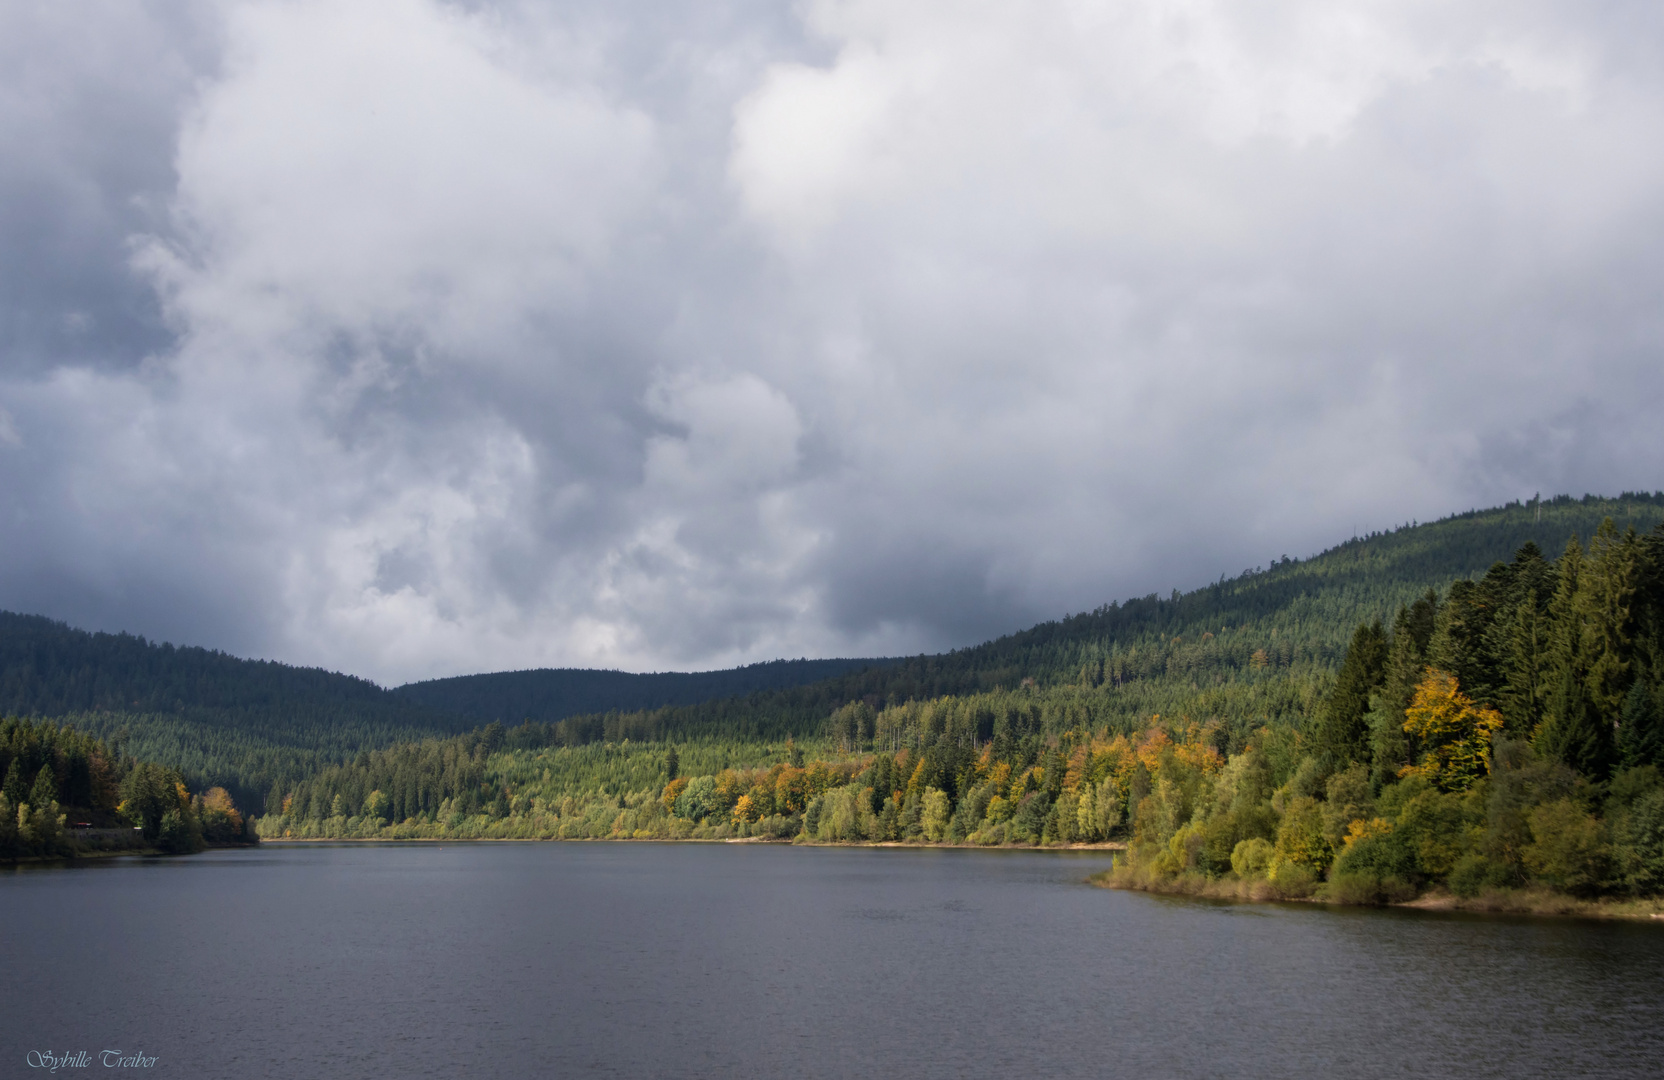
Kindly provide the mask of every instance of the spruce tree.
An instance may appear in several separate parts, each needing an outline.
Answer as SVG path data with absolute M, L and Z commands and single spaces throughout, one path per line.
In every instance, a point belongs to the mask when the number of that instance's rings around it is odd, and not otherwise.
M 57 801 L 58 789 L 57 779 L 50 765 L 43 765 L 36 777 L 28 798 L 30 805 L 38 811 Z
M 23 775 L 21 759 L 14 756 L 7 770 L 4 782 L 3 793 L 14 807 L 28 800 L 28 791 Z
M 1589 655 L 1592 634 L 1586 632 L 1586 620 L 1591 604 L 1586 594 L 1588 564 L 1578 540 L 1573 536 L 1558 564 L 1558 585 L 1550 608 L 1551 634 L 1549 661 L 1545 666 L 1545 715 L 1532 740 L 1539 753 L 1595 778 L 1605 778 L 1615 755 L 1611 723 L 1600 715 L 1598 703 L 1589 698 Z
M 1490 632 L 1499 610 L 1505 607 L 1512 591 L 1512 569 L 1497 562 L 1480 582 L 1461 580 L 1453 582 L 1444 603 L 1439 606 L 1433 634 L 1426 648 L 1428 666 L 1454 674 L 1465 694 L 1476 703 L 1492 705 L 1501 679 L 1501 663 L 1488 646 L 1493 638 Z
M 1543 719 L 1545 695 L 1545 665 L 1548 661 L 1551 633 L 1549 610 L 1556 586 L 1555 567 L 1544 559 L 1536 544 L 1528 541 L 1516 554 L 1512 567 L 1512 590 L 1505 609 L 1499 612 L 1490 632 L 1490 649 L 1499 659 L 1499 682 L 1494 703 L 1505 718 L 1507 734 L 1516 739 L 1528 739 Z
M 1369 731 L 1372 787 L 1376 792 L 1397 777 L 1398 770 L 1410 762 L 1413 750 L 1404 730 L 1405 712 L 1426 667 L 1426 649 L 1430 643 L 1437 614 L 1438 600 L 1436 592 L 1429 590 L 1428 594 L 1407 608 L 1400 607 L 1387 648 L 1387 657 L 1380 686 L 1370 697 L 1370 710 L 1364 720 Z
M 1316 752 L 1326 773 L 1336 771 L 1354 762 L 1367 764 L 1371 761 L 1369 729 L 1365 718 L 1370 709 L 1370 696 L 1384 681 L 1388 656 L 1388 642 L 1380 621 L 1357 626 L 1343 661 L 1335 686 L 1326 703 L 1314 739 Z
M 1584 648 L 1587 661 L 1587 694 L 1599 718 L 1609 725 L 1618 721 L 1631 681 L 1629 654 L 1633 631 L 1631 610 L 1635 589 L 1637 539 L 1632 529 L 1620 538 L 1610 517 L 1605 520 L 1591 543 L 1579 597 L 1579 612 L 1584 630 Z
M 1632 767 L 1646 765 L 1664 766 L 1664 709 L 1660 708 L 1656 697 L 1643 680 L 1637 679 L 1626 696 L 1618 729 L 1618 747 L 1623 765 Z

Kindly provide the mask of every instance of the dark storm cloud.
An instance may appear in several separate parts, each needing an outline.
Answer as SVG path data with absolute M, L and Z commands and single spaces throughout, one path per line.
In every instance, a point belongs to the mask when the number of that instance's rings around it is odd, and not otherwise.
M 19 3 L 0 12 L 0 146 L 0 251 L 0 362 L 9 373 L 44 370 L 61 363 L 131 364 L 168 341 L 155 291 L 127 270 L 128 242 L 134 234 L 153 231 L 164 221 L 173 182 L 173 134 L 196 78 L 213 71 L 213 24 L 191 5 Z
M 249 3 L 189 9 L 112 5 L 91 21 L 28 5 L 6 15 L 0 179 L 0 475 L 8 492 L 0 605 L 386 678 L 552 663 L 661 667 L 952 647 L 1115 598 L 1187 586 L 1374 528 L 1527 494 L 1660 486 L 1659 382 L 1664 73 L 1645 12 L 1571 5 L 1273 4 L 1252 15 L 1226 4 L 459 4 L 390 0 L 377 4 Z

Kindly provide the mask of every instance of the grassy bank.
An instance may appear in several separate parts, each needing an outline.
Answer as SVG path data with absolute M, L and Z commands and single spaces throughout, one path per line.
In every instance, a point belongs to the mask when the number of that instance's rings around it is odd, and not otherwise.
M 1474 913 L 1656 920 L 1664 925 L 1664 897 L 1621 898 L 1611 897 L 1581 898 L 1543 887 L 1491 888 L 1465 898 L 1438 888 L 1419 895 L 1406 891 L 1361 897 L 1320 885 L 1315 892 L 1303 895 L 1284 892 L 1266 878 L 1244 879 L 1231 875 L 1215 879 L 1198 873 L 1169 877 L 1140 873 L 1138 868 L 1121 865 L 1088 878 L 1091 884 L 1104 888 L 1240 902 L 1294 902 L 1354 906 L 1390 906 L 1432 911 L 1457 911 Z

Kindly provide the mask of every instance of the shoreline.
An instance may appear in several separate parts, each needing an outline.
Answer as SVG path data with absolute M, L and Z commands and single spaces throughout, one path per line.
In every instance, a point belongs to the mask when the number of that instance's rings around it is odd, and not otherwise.
M 1408 900 L 1365 904 L 1339 902 L 1318 896 L 1290 897 L 1274 895 L 1267 882 L 1218 881 L 1195 887 L 1178 880 L 1168 889 L 1113 881 L 1107 871 L 1087 878 L 1091 886 L 1111 890 L 1243 904 L 1300 903 L 1332 908 L 1375 908 L 1478 915 L 1501 915 L 1570 918 L 1664 924 L 1664 896 L 1636 899 L 1611 898 L 1587 900 L 1543 889 L 1489 890 L 1471 898 L 1463 898 L 1439 889 Z
M 766 844 L 808 847 L 904 848 L 994 851 L 1099 851 L 1118 852 L 1127 849 L 1124 840 L 1089 844 L 1039 845 L 1002 845 L 952 844 L 922 841 L 799 841 L 793 838 L 749 837 L 704 838 L 675 838 L 594 837 L 574 838 L 542 837 L 517 838 L 513 837 L 396 837 L 274 837 L 261 839 L 261 846 L 275 844 L 366 843 L 396 844 L 411 843 L 584 843 L 739 844 Z

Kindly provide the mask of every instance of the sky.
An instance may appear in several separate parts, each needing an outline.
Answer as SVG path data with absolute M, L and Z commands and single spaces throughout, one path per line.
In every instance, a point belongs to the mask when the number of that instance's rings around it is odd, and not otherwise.
M 518 3 L 9 1 L 0 23 L 0 608 L 396 682 L 541 665 L 689 671 L 795 656 L 890 655 L 955 648 L 1125 597 L 1188 588 L 1371 531 L 1525 497 L 1664 488 L 1664 6 L 1639 2 L 1313 2 L 880 0 Z

